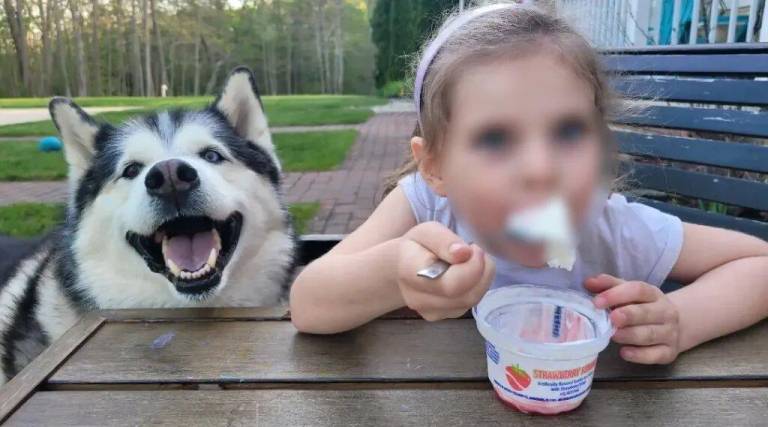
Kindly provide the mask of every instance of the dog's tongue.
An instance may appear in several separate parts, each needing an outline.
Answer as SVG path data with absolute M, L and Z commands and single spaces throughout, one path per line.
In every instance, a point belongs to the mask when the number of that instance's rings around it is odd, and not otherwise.
M 190 272 L 194 272 L 200 269 L 206 262 L 214 246 L 214 240 L 213 231 L 206 231 L 189 235 L 180 235 L 169 238 L 165 256 L 170 259 L 181 269 Z

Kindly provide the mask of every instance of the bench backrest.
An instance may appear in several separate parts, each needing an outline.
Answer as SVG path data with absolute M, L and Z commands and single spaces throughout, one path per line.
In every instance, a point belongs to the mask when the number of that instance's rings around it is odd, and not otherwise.
M 691 222 L 737 230 L 768 239 L 768 223 L 742 217 L 759 218 L 768 208 L 768 184 L 762 183 L 761 174 L 768 174 L 768 147 L 764 147 L 759 139 L 768 137 L 768 74 L 768 46 L 764 44 L 741 44 L 737 45 L 657 47 L 602 52 L 604 67 L 614 75 L 612 86 L 621 93 L 654 101 L 637 115 L 619 118 L 616 133 L 620 153 L 631 156 L 620 163 L 620 172 L 626 174 L 628 186 L 634 190 L 652 190 L 639 200 Z M 699 200 L 694 208 L 669 203 L 677 195 Z M 726 213 L 738 212 L 751 214 L 735 216 Z M 660 195 L 654 201 L 647 194 Z
M 754 178 L 768 173 L 768 147 L 761 146 L 759 138 L 768 138 L 768 111 L 763 111 L 768 105 L 768 44 L 669 46 L 607 51 L 603 52 L 604 67 L 617 76 L 611 81 L 615 89 L 630 96 L 654 101 L 654 105 L 642 110 L 642 114 L 622 118 L 616 123 L 622 127 L 615 131 L 620 152 L 629 157 L 621 162 L 621 170 L 633 190 L 650 190 L 666 198 L 634 197 L 639 201 L 681 217 L 684 221 L 732 229 L 768 239 L 768 223 L 726 214 L 723 208 L 748 210 L 755 216 L 768 211 L 768 184 Z M 310 235 L 301 237 L 300 263 L 304 264 L 324 254 L 342 238 L 338 235 Z M 703 207 L 688 207 L 661 201 L 678 195 L 699 199 Z M 691 165 L 706 166 L 707 171 L 692 170 Z M 744 173 L 753 175 L 745 180 Z M 743 137 L 754 139 L 747 143 Z

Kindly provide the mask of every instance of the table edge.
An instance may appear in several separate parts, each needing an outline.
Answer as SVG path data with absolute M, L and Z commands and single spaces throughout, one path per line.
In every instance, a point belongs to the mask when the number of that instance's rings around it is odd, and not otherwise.
M 89 338 L 107 321 L 99 312 L 90 312 L 85 315 L 71 328 L 49 346 L 18 374 L 0 388 L 0 422 L 3 422 L 37 390 L 38 386 L 53 374 L 57 368 L 67 360 Z

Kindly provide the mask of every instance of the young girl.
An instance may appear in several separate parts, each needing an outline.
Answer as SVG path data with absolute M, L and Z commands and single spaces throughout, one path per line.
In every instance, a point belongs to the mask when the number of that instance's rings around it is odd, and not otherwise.
M 683 223 L 677 218 L 603 190 L 609 186 L 615 153 L 607 123 L 614 106 L 596 54 L 587 42 L 562 21 L 535 8 L 511 4 L 498 4 L 468 11 L 446 23 L 423 54 L 414 86 L 419 128 L 411 141 L 413 160 L 408 171 L 368 220 L 333 250 L 304 269 L 293 285 L 291 296 L 292 320 L 300 332 L 333 333 L 354 328 L 390 311 L 407 305 L 429 321 L 458 317 L 477 303 L 489 288 L 524 283 L 576 288 L 593 293 L 595 306 L 612 308 L 611 319 L 617 330 L 612 340 L 623 345 L 621 356 L 630 362 L 671 363 L 679 353 L 709 340 L 751 325 L 768 315 L 768 243 L 733 231 Z M 571 270 L 547 268 L 542 246 L 503 238 L 507 216 L 548 200 L 555 194 L 564 197 L 578 233 L 577 261 Z M 416 274 L 439 259 L 451 264 L 446 273 L 433 281 Z M 666 295 L 658 288 L 667 279 L 690 284 Z

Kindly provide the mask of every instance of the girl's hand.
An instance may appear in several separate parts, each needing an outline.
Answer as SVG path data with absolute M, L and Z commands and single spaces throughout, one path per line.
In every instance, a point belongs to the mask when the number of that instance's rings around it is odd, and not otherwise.
M 609 317 L 617 330 L 613 337 L 613 341 L 625 345 L 620 350 L 621 357 L 627 361 L 644 364 L 667 364 L 675 360 L 680 351 L 679 338 L 680 330 L 678 309 L 660 289 L 645 282 L 621 280 L 606 274 L 585 280 L 586 289 L 597 294 L 593 300 L 596 307 L 613 309 Z
M 405 305 L 419 313 L 426 320 L 431 321 L 459 317 L 472 307 L 478 303 L 488 289 L 495 272 L 495 265 L 491 257 L 476 245 L 468 245 L 459 237 L 446 227 L 436 222 L 428 222 L 415 226 L 401 238 L 397 269 L 397 281 Z M 452 264 L 444 274 L 436 279 L 429 279 L 417 276 L 417 272 L 439 259 Z

